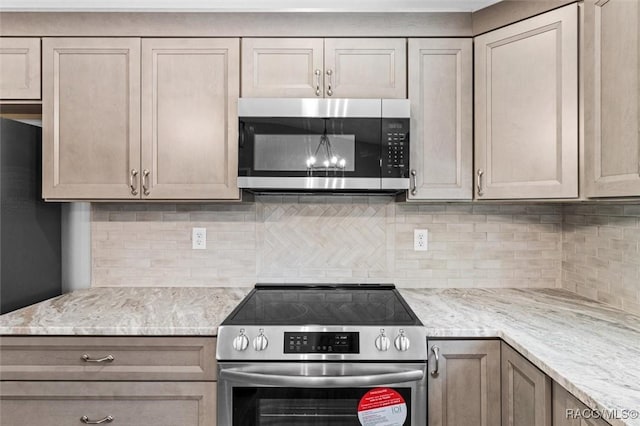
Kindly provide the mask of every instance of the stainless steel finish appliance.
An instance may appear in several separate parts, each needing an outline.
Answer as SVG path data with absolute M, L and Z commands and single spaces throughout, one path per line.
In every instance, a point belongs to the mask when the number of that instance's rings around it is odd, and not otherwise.
M 426 426 L 426 412 L 427 350 L 425 329 L 393 285 L 362 284 L 358 285 L 258 285 L 224 321 L 218 331 L 217 351 L 218 367 L 218 426 L 273 425 L 361 425 L 363 401 L 373 392 L 392 392 L 402 403 L 394 406 L 394 415 L 402 420 L 403 425 Z
M 291 99 L 269 98 L 241 98 L 238 103 L 239 121 L 239 154 L 238 187 L 259 192 L 275 191 L 374 192 L 400 192 L 409 188 L 409 101 L 405 99 Z

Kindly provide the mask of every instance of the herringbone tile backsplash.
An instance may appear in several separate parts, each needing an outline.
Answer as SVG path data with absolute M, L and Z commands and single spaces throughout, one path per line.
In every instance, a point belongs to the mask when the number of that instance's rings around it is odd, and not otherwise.
M 257 198 L 254 203 L 224 204 L 92 204 L 92 278 L 94 286 L 246 286 L 259 282 L 392 282 L 402 287 L 560 287 L 562 252 L 562 205 L 434 204 L 415 205 L 395 202 L 389 197 L 334 197 L 274 196 Z M 191 250 L 191 227 L 207 227 L 207 250 Z M 413 252 L 413 229 L 429 229 L 429 252 Z

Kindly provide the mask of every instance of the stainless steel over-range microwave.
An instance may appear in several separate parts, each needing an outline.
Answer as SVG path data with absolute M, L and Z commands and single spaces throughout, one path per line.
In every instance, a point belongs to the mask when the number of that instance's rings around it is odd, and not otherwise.
M 238 105 L 239 117 L 239 154 L 238 187 L 259 192 L 277 191 L 380 192 L 399 192 L 409 189 L 409 101 L 405 99 L 292 99 L 270 98 L 241 98 Z

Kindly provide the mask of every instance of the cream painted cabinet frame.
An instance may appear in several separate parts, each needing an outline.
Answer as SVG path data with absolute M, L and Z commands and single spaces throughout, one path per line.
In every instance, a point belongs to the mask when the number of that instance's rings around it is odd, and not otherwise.
M 141 191 L 143 199 L 239 199 L 239 193 L 236 182 L 237 172 L 237 101 L 239 94 L 239 40 L 235 38 L 209 38 L 205 39 L 142 39 L 142 142 Z
M 472 49 L 472 41 L 469 37 L 457 39 L 409 39 L 408 59 L 409 67 L 409 97 L 411 104 L 411 161 L 412 185 L 408 195 L 408 200 L 448 199 L 473 199 L 473 121 L 472 80 L 473 76 Z
M 578 5 L 572 4 L 479 36 L 475 38 L 475 137 L 476 199 L 486 199 L 572 198 L 578 195 Z
M 75 200 L 162 199 L 170 200 L 215 199 L 239 199 L 239 191 L 236 186 L 237 164 L 237 101 L 239 89 L 239 39 L 152 39 L 126 38 L 44 38 L 43 43 L 43 198 L 49 199 Z
M 309 97 L 364 98 L 406 98 L 406 38 L 242 38 L 242 97 Z
M 140 38 L 43 38 L 43 104 L 42 109 L 43 131 L 43 199 L 139 199 L 138 187 L 140 160 Z
M 38 100 L 41 96 L 41 65 L 40 60 L 41 56 L 40 52 L 41 44 L 40 38 L 20 38 L 4 37 L 0 39 L 0 99 L 5 100 Z
M 584 33 L 585 137 L 585 168 L 587 197 L 640 196 L 640 6 L 638 1 L 618 0 L 585 0 L 584 5 Z

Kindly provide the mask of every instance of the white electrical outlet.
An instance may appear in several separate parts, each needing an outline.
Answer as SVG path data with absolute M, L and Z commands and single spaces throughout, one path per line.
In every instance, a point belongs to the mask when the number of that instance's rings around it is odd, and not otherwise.
M 192 228 L 192 249 L 206 249 L 206 228 Z
M 414 229 L 414 251 L 428 251 L 428 229 Z

